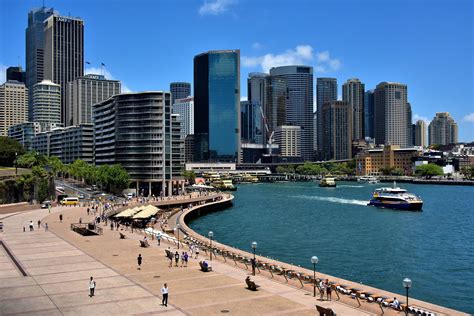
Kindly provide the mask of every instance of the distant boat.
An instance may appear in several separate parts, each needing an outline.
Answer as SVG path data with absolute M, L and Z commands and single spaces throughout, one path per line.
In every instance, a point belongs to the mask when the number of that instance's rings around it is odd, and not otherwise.
M 398 187 L 397 188 L 395 182 L 393 188 L 388 187 L 376 189 L 372 196 L 371 200 L 369 201 L 368 205 L 379 207 L 390 208 L 404 210 L 417 211 L 422 209 L 423 202 L 420 198 L 413 194 L 409 193 L 404 189 Z
M 330 176 L 326 176 L 321 179 L 319 185 L 321 187 L 336 187 L 336 185 L 335 178 Z
M 372 176 L 362 176 L 358 178 L 357 177 L 357 181 L 363 183 L 375 184 L 380 182 L 376 177 Z

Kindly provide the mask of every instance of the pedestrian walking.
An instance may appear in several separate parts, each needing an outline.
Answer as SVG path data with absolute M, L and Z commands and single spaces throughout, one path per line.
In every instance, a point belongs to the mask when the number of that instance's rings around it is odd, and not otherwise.
M 175 267 L 178 267 L 178 264 L 180 256 L 178 252 L 179 251 L 176 251 L 174 256 L 175 260 Z
M 59 214 L 60 223 L 62 223 L 63 217 L 63 215 L 61 214 Z
M 160 246 L 161 236 L 161 234 L 157 234 L 156 239 L 157 237 L 157 245 Z
M 319 283 L 320 299 L 322 301 L 324 300 L 325 286 L 325 284 L 323 280 L 322 279 Z
M 196 255 L 195 259 L 198 259 L 199 253 L 199 247 L 196 246 L 195 251 Z
M 183 267 L 183 265 L 185 261 L 185 252 L 182 252 L 181 257 L 181 263 L 180 267 Z
M 329 281 L 330 280 L 326 279 L 325 286 L 326 286 L 326 290 L 327 300 L 330 301 L 331 301 L 332 288 L 330 284 L 329 285 Z
M 45 226 L 45 232 L 49 231 L 48 230 L 48 223 L 45 223 L 44 228 Z
M 37 225 L 39 230 L 41 224 L 41 220 L 38 220 Z
M 138 270 L 141 270 L 142 258 L 141 254 L 139 254 L 137 258 L 138 268 Z
M 89 295 L 90 297 L 94 296 L 95 288 L 96 288 L 96 284 L 95 279 L 94 281 L 92 276 L 90 277 L 89 288 L 90 293 Z
M 168 299 L 169 290 L 166 283 L 165 283 L 163 287 L 161 289 L 161 293 L 163 298 L 162 299 L 162 306 L 163 304 L 166 308 L 167 307 Z
M 188 262 L 189 257 L 186 251 L 184 254 L 184 262 L 186 268 L 188 264 Z
M 30 231 L 33 231 L 34 230 L 34 226 L 33 221 L 30 221 L 29 227 Z

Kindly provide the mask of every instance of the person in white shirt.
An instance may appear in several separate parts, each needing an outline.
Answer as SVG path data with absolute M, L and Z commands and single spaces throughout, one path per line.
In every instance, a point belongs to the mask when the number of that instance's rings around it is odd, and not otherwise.
M 92 276 L 90 277 L 89 288 L 90 292 L 89 296 L 91 297 L 94 296 L 95 286 L 96 288 L 96 282 L 94 281 Z
M 168 295 L 169 291 L 166 282 L 163 287 L 161 289 L 161 293 L 163 298 L 162 299 L 162 305 L 167 306 L 168 299 Z
M 399 301 L 395 296 L 394 299 L 392 303 L 391 302 L 391 307 L 395 308 L 396 309 L 400 309 L 400 303 Z

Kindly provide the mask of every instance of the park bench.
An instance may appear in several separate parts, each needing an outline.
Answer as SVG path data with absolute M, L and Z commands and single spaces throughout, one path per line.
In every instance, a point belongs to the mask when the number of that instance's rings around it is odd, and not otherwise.
M 127 237 L 122 233 L 120 231 L 119 236 L 120 234 L 120 239 L 124 239 Z
M 331 316 L 336 315 L 333 310 L 329 308 L 325 308 L 321 306 L 317 305 L 316 304 L 316 308 L 319 313 L 320 316 Z
M 199 262 L 199 266 L 200 264 L 201 271 L 206 272 L 211 272 L 212 270 L 212 268 L 209 264 L 206 268 L 203 264 L 203 262 Z
M 248 278 L 246 278 L 245 281 L 247 285 L 247 288 L 252 291 L 257 291 L 257 289 L 259 286 L 253 281 L 252 281 Z
M 149 241 L 139 240 L 140 242 L 140 246 L 145 248 L 150 246 L 148 242 Z

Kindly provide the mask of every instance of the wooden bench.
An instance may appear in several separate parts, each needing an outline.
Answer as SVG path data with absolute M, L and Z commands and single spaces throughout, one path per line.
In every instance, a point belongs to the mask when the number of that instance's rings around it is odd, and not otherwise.
M 321 306 L 317 305 L 316 304 L 316 308 L 319 313 L 320 316 L 331 316 L 336 315 L 333 310 L 329 308 L 325 308 Z
M 257 291 L 257 288 L 261 286 L 255 285 L 257 284 L 253 281 L 252 281 L 248 278 L 246 278 L 245 281 L 247 285 L 247 288 L 252 291 Z
M 140 246 L 145 248 L 150 246 L 148 242 L 149 241 L 139 240 L 140 242 Z
M 125 239 L 126 237 L 123 233 L 119 233 L 120 237 L 120 239 Z
M 200 264 L 201 271 L 206 272 L 211 272 L 212 270 L 212 268 L 209 264 L 206 268 L 203 264 L 203 262 L 199 262 L 199 266 Z

